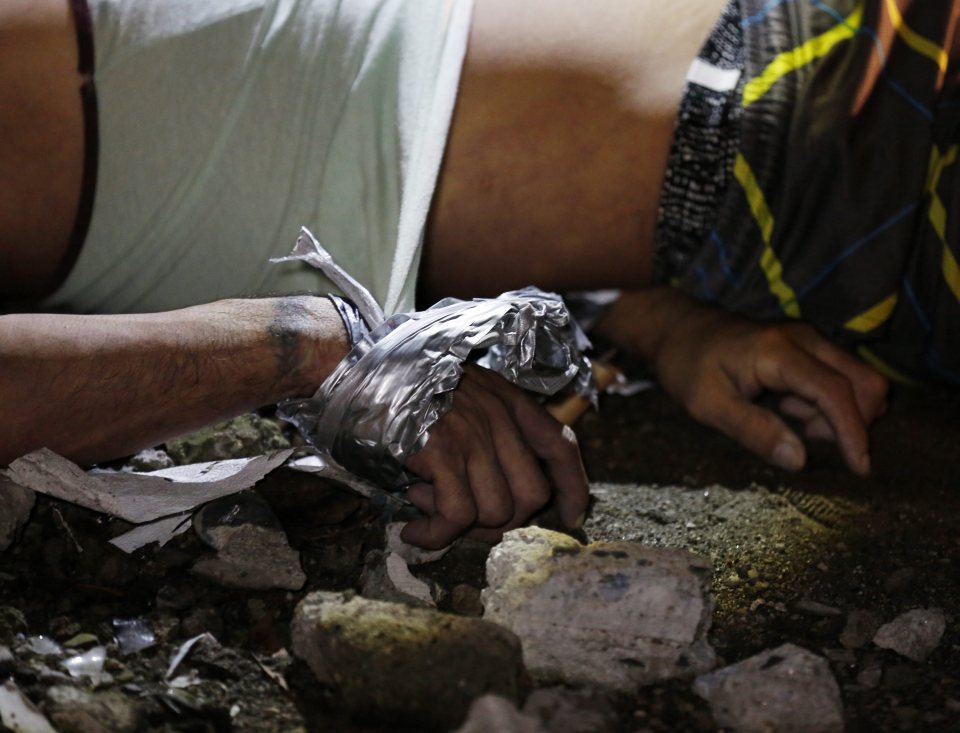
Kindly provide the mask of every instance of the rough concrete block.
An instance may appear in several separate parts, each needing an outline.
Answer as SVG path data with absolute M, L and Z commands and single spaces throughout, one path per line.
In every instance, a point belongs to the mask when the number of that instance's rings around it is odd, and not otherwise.
M 291 630 L 293 653 L 308 664 L 321 690 L 326 692 L 338 711 L 356 721 L 418 727 L 427 730 L 451 730 L 462 722 L 473 700 L 490 692 L 516 702 L 526 693 L 527 681 L 519 641 L 509 630 L 487 621 L 445 614 L 434 610 L 372 600 L 340 593 L 318 592 L 308 595 L 296 608 Z
M 4 479 L 0 479 L 0 552 L 6 550 L 15 540 L 20 530 L 28 520 L 35 502 L 35 496 L 34 492 Z
M 936 609 L 915 609 L 902 614 L 891 622 L 880 627 L 873 640 L 876 645 L 882 648 L 890 649 L 914 661 L 923 662 L 938 646 L 945 631 L 946 623 L 943 611 Z
M 830 670 L 828 661 L 792 644 L 784 644 L 738 663 L 699 677 L 694 684 L 694 691 L 709 702 L 717 726 L 744 733 L 767 733 L 772 730 L 781 733 L 840 733 L 843 729 L 843 712 L 839 687 Z
M 584 546 L 568 536 L 538 528 L 524 528 L 507 533 L 502 542 L 493 549 L 487 563 L 487 587 L 482 593 L 486 618 L 509 628 L 522 639 L 526 667 L 538 681 L 598 685 L 625 692 L 659 680 L 696 674 L 712 668 L 716 657 L 706 638 L 714 605 L 710 592 L 710 563 L 685 551 L 645 547 L 629 542 L 596 543 Z

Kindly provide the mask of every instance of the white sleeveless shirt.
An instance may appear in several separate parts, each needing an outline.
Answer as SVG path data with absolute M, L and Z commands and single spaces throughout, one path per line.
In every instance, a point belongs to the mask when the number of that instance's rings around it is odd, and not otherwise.
M 87 312 L 146 312 L 171 309 L 228 297 L 330 291 L 334 288 L 316 271 L 301 263 L 269 264 L 269 258 L 288 254 L 302 225 L 309 227 L 342 267 L 370 289 L 388 313 L 412 308 L 422 239 L 451 118 L 469 29 L 471 0 L 88 0 L 94 28 L 96 90 L 99 110 L 99 169 L 90 229 L 74 271 L 46 304 Z

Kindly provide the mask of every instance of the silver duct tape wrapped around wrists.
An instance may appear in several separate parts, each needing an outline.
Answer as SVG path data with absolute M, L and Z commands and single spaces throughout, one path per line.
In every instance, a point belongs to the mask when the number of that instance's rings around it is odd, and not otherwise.
M 594 394 L 591 367 L 583 353 L 590 343 L 570 316 L 561 297 L 529 287 L 490 299 L 467 301 L 447 299 L 423 311 L 393 315 L 376 325 L 347 355 L 311 398 L 288 401 L 280 405 L 280 415 L 294 424 L 313 446 L 327 453 L 352 472 L 384 487 L 401 488 L 413 479 L 402 467 L 406 459 L 426 444 L 430 428 L 451 408 L 454 390 L 462 377 L 464 363 L 469 359 L 496 372 L 521 388 L 545 395 L 553 394 L 570 384 L 580 394 Z

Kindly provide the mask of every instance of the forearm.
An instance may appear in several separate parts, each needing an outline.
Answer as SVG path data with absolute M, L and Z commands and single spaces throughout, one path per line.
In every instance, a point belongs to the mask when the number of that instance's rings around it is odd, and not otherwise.
M 159 314 L 100 316 L 20 315 L 0 317 L 0 461 L 6 463 L 28 451 L 45 446 L 83 464 L 125 455 L 208 423 L 283 399 L 311 393 L 348 350 L 340 319 L 327 299 L 302 296 L 251 300 L 230 300 Z
M 648 363 L 655 368 L 658 355 L 669 333 L 691 314 L 704 314 L 704 306 L 697 303 L 673 287 L 663 286 L 623 293 L 596 326 L 596 332 L 623 352 Z

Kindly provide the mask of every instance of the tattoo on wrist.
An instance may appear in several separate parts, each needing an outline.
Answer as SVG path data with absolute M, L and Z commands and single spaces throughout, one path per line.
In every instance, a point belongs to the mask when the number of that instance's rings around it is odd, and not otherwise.
M 273 316 L 268 331 L 274 342 L 274 351 L 277 375 L 281 382 L 297 385 L 302 381 L 309 357 L 309 350 L 304 338 L 309 331 L 315 319 L 309 305 L 308 296 L 289 296 L 276 299 Z

